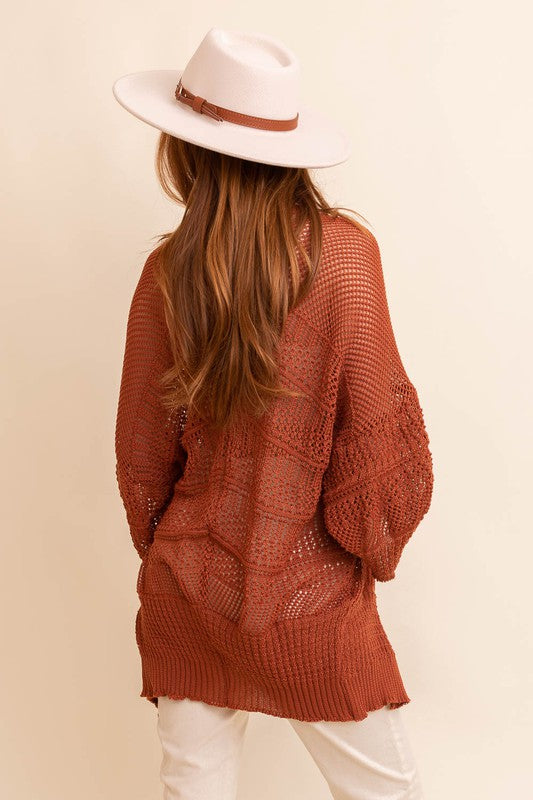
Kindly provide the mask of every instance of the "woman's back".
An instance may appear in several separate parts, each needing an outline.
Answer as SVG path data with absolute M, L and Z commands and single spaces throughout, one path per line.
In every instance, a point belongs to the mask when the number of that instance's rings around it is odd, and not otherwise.
M 374 580 L 391 580 L 405 544 L 430 506 L 433 479 L 431 456 L 418 396 L 403 367 L 390 323 L 378 245 L 372 234 L 343 218 L 321 213 L 323 244 L 320 266 L 310 293 L 287 314 L 278 354 L 281 382 L 302 396 L 276 398 L 261 418 L 247 416 L 220 432 L 184 407 L 170 415 L 158 401 L 158 377 L 172 362 L 161 298 L 154 274 L 157 248 L 147 259 L 131 305 L 116 430 L 117 475 L 134 543 L 142 558 L 137 585 L 140 602 L 135 631 L 143 665 L 142 695 L 156 704 L 158 695 L 197 698 L 210 703 L 306 720 L 364 718 L 369 711 L 389 703 L 394 707 L 409 702 L 392 649 L 378 616 Z M 300 235 L 305 245 L 310 230 L 306 224 Z

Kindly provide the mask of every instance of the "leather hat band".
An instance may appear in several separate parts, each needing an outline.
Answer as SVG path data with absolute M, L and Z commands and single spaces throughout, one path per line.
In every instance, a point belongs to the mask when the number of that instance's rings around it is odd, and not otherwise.
M 281 120 L 258 117 L 241 113 L 210 103 L 206 99 L 194 94 L 183 87 L 180 79 L 175 91 L 175 95 L 176 99 L 191 107 L 195 112 L 206 114 L 220 121 L 227 121 L 238 124 L 265 130 L 285 131 L 295 129 L 298 123 L 298 113 L 294 118 Z

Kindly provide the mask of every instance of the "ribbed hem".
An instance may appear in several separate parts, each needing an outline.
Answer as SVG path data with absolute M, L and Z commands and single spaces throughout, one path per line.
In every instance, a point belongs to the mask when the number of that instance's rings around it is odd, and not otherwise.
M 326 614 L 280 622 L 261 636 L 244 633 L 223 617 L 202 607 L 192 605 L 178 595 L 142 594 L 136 621 L 136 634 L 142 665 L 142 690 L 140 695 L 157 706 L 157 697 L 165 695 L 174 699 L 186 697 L 219 706 L 258 712 L 279 717 L 310 721 L 343 721 L 364 719 L 370 711 L 386 705 L 396 708 L 410 702 L 400 675 L 395 654 L 380 623 L 373 592 L 349 607 L 342 606 Z

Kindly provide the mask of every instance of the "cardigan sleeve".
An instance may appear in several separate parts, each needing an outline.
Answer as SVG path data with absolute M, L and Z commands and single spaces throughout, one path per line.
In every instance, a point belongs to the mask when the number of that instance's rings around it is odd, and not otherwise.
M 406 373 L 397 347 L 389 313 L 379 248 L 375 237 L 369 232 L 357 235 L 355 242 L 346 252 L 341 275 L 337 280 L 335 329 L 342 361 L 339 382 L 332 449 L 329 463 L 323 478 L 324 519 L 328 532 L 346 549 L 367 563 L 376 580 L 387 581 L 393 579 L 404 547 L 428 510 L 431 502 L 433 483 L 432 457 L 422 409 L 416 389 Z
M 132 540 L 138 554 L 143 559 L 153 539 L 153 533 L 173 494 L 174 486 L 184 468 L 184 452 L 181 447 L 178 412 L 165 409 L 160 399 L 159 377 L 172 365 L 172 354 L 164 315 L 163 298 L 154 278 L 154 265 L 157 249 L 147 257 L 130 304 L 127 326 L 115 430 L 116 476 L 119 490 L 124 506 Z

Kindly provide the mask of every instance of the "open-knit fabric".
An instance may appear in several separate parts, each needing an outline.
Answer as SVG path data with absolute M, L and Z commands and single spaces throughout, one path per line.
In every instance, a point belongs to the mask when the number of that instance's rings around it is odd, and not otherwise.
M 116 425 L 117 478 L 133 543 L 142 560 L 137 577 L 138 609 L 134 626 L 142 665 L 142 696 L 156 705 L 158 696 L 187 697 L 216 705 L 305 720 L 358 720 L 387 703 L 394 709 L 409 702 L 393 649 L 381 623 L 376 603 L 375 582 L 394 579 L 402 551 L 430 506 L 433 485 L 432 454 L 417 393 L 402 364 L 391 325 L 379 249 L 375 236 L 344 219 L 321 212 L 323 239 L 322 259 L 310 294 L 289 313 L 279 344 L 280 379 L 285 386 L 304 393 L 302 397 L 276 399 L 262 418 L 244 417 L 230 429 L 217 432 L 183 406 L 169 414 L 160 400 L 159 379 L 172 359 L 161 294 L 153 274 L 158 248 L 147 257 L 130 305 Z M 304 241 L 309 239 L 309 221 L 300 232 Z

